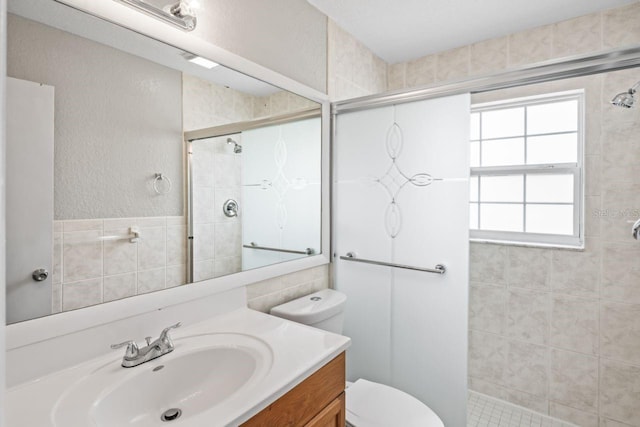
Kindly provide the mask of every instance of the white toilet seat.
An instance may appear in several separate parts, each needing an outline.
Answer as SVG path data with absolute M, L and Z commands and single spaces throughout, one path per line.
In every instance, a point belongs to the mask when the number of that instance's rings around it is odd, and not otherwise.
M 392 426 L 415 427 L 445 427 L 438 416 L 427 406 L 412 396 L 395 388 L 362 379 L 358 379 L 346 389 L 346 421 L 355 427 L 387 427 Z

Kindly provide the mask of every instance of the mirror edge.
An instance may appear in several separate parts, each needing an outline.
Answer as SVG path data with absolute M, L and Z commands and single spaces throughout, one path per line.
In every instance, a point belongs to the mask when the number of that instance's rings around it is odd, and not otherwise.
M 298 259 L 220 277 L 175 288 L 124 299 L 12 324 L 6 326 L 6 351 L 131 317 L 177 305 L 261 281 L 330 263 L 330 184 L 330 106 L 328 95 L 283 75 L 223 49 L 195 36 L 191 33 L 187 34 L 140 14 L 114 2 L 92 2 L 85 0 L 54 0 L 61 3 L 125 27 L 144 35 L 210 59 L 232 69 L 309 99 L 321 105 L 322 114 L 321 151 L 322 190 L 321 195 L 321 253 L 310 257 Z

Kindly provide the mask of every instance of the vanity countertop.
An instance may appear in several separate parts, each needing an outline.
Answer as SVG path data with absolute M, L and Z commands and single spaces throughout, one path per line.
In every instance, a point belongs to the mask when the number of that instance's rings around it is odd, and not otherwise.
M 175 425 L 183 427 L 220 426 L 236 426 L 247 420 L 272 403 L 321 367 L 345 350 L 350 344 L 349 338 L 302 325 L 245 308 L 241 308 L 195 324 L 185 325 L 171 334 L 176 347 L 173 352 L 133 368 L 121 368 L 120 364 L 124 351 L 105 349 L 105 355 L 72 367 L 8 389 L 6 393 L 6 418 L 8 426 L 26 425 L 44 427 L 49 426 L 62 427 L 60 419 L 56 414 L 74 386 L 96 372 L 106 372 L 101 375 L 113 375 L 114 382 L 118 382 L 124 375 L 134 379 L 131 383 L 135 389 L 135 375 L 143 370 L 153 370 L 181 356 L 181 349 L 187 348 L 183 343 L 203 337 L 225 337 L 227 346 L 233 347 L 232 337 L 246 337 L 257 342 L 268 352 L 264 365 L 255 369 L 261 371 L 261 377 L 251 384 L 224 398 L 211 408 L 195 415 L 176 420 Z M 111 425 L 85 414 L 85 422 L 75 425 L 65 422 L 64 427 L 82 427 Z M 127 425 L 144 426 L 166 426 L 172 423 L 161 422 L 158 415 L 148 422 L 141 420 Z M 106 392 L 102 391 L 96 395 L 104 396 Z M 88 401 L 95 400 L 92 396 Z

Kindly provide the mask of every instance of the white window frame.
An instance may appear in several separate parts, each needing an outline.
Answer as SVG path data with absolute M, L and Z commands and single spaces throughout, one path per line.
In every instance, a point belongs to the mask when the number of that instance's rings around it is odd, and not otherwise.
M 470 229 L 470 241 L 519 245 L 584 249 L 584 169 L 585 113 L 585 95 L 584 90 L 571 90 L 573 91 L 558 92 L 494 102 L 475 104 L 471 106 L 471 113 L 482 112 L 572 100 L 578 100 L 577 163 L 558 163 L 510 166 L 482 167 L 473 167 L 469 169 L 471 177 L 477 176 L 524 175 L 523 216 L 524 226 L 526 226 L 526 204 L 537 204 L 526 201 L 526 175 L 541 174 L 552 172 L 571 174 L 574 178 L 574 193 L 573 197 L 574 215 L 573 222 L 574 226 L 573 235 L 547 234 L 520 232 L 480 230 Z M 525 157 L 527 140 L 525 120 Z M 482 203 L 478 200 L 478 215 L 480 215 L 480 207 Z M 566 203 L 545 203 L 543 204 L 564 205 Z M 480 156 L 482 156 L 482 148 L 480 148 Z M 478 184 L 480 190 L 480 178 Z

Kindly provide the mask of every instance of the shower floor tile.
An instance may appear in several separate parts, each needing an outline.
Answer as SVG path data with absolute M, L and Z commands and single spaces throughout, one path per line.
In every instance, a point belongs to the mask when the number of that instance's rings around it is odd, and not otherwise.
M 478 393 L 473 391 L 469 391 L 467 422 L 467 427 L 576 427 L 574 424 L 568 423 L 512 404 L 507 402 Z

